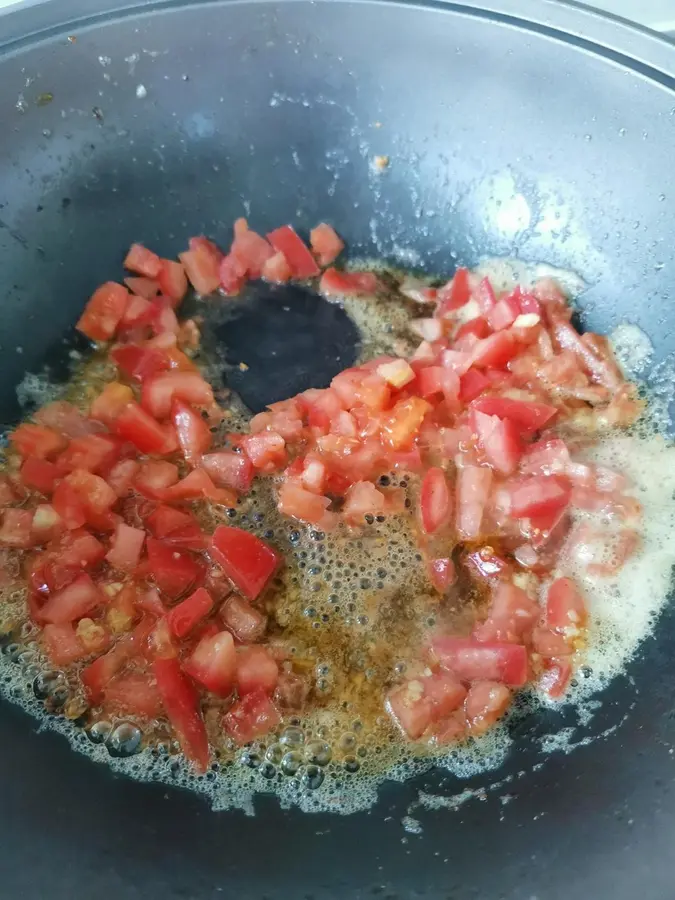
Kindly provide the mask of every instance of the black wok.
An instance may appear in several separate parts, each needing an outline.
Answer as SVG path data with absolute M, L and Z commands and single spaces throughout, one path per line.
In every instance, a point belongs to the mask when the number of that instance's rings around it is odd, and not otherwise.
M 675 48 L 656 37 L 578 7 L 539 0 L 466 0 L 462 3 L 295 2 L 125 3 L 120 0 L 50 0 L 0 15 L 0 270 L 2 277 L 0 420 L 9 426 L 19 414 L 15 389 L 25 373 L 60 364 L 79 310 L 95 284 L 118 275 L 123 251 L 133 239 L 175 256 L 190 234 L 207 233 L 224 243 L 233 219 L 246 213 L 260 231 L 290 220 L 305 228 L 325 217 L 347 237 L 353 253 L 398 258 L 402 247 L 416 250 L 420 266 L 440 273 L 489 255 L 511 254 L 575 269 L 590 285 L 581 302 L 583 323 L 600 332 L 627 318 L 650 334 L 659 363 L 675 350 L 672 245 L 675 234 Z M 672 847 L 675 830 L 674 616 L 669 609 L 625 677 L 613 682 L 593 723 L 575 733 L 596 739 L 570 753 L 543 754 L 536 737 L 570 723 L 553 713 L 527 721 L 505 766 L 468 784 L 433 772 L 416 783 L 388 785 L 374 809 L 348 817 L 302 814 L 263 797 L 253 818 L 239 812 L 213 813 L 200 797 L 160 784 L 139 784 L 94 765 L 5 700 L 0 745 L 0 871 L 3 896 L 35 898 L 322 898 L 602 898 L 659 900 L 674 897 Z M 450 796 L 512 777 L 507 784 L 449 810 L 412 810 L 423 833 L 406 833 L 400 821 L 421 790 Z M 391 157 L 388 172 L 377 177 L 369 164 L 377 153 Z

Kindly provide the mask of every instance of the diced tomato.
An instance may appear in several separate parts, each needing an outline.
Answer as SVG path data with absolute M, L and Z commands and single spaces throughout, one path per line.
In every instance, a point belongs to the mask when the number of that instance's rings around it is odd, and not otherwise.
M 190 238 L 190 250 L 178 255 L 188 278 L 197 293 L 203 295 L 209 294 L 216 290 L 220 284 L 219 268 L 223 255 L 214 244 L 205 238 Z
M 386 703 L 388 711 L 408 737 L 412 740 L 416 740 L 420 738 L 430 725 L 432 708 L 431 700 L 424 695 L 424 688 L 421 679 L 409 682 L 395 689 L 389 693 Z
M 547 593 L 546 619 L 548 624 L 552 629 L 564 633 L 570 629 L 577 630 L 585 626 L 587 618 L 587 608 L 583 597 L 572 579 L 563 577 L 555 580 L 550 586 Z
M 171 599 L 177 599 L 203 579 L 204 573 L 203 568 L 193 555 L 187 551 L 179 549 L 149 536 L 146 541 L 149 572 L 160 590 Z
M 119 458 L 121 450 L 120 442 L 116 438 L 106 435 L 93 434 L 73 439 L 68 447 L 56 458 L 56 464 L 62 473 L 68 473 L 77 470 L 82 470 L 93 473 L 109 469 Z
M 539 475 L 547 475 L 562 474 L 567 470 L 570 459 L 570 453 L 563 440 L 558 438 L 545 438 L 528 447 L 520 462 L 520 469 L 524 474 Z
M 460 385 L 459 398 L 461 402 L 466 403 L 470 402 L 484 392 L 490 385 L 489 379 L 477 369 L 469 369 L 460 379 Z
M 152 665 L 159 693 L 169 720 L 178 737 L 182 749 L 187 758 L 191 760 L 198 772 L 205 772 L 208 766 L 210 756 L 207 733 L 199 705 L 199 697 L 193 686 L 183 672 L 177 658 L 157 658 Z
M 284 515 L 324 528 L 328 528 L 335 523 L 333 514 L 327 511 L 330 502 L 329 498 L 306 490 L 298 484 L 287 481 L 280 486 L 278 497 L 278 509 Z
M 9 439 L 15 450 L 24 458 L 33 457 L 44 459 L 54 455 L 60 451 L 66 446 L 67 442 L 63 436 L 52 429 L 44 426 L 24 423 L 9 434 Z
M 46 624 L 43 629 L 42 636 L 47 654 L 51 662 L 57 666 L 67 666 L 89 654 L 80 641 L 71 622 L 61 624 Z
M 473 419 L 480 443 L 490 464 L 499 472 L 507 475 L 513 473 L 517 467 L 523 451 L 523 446 L 518 433 L 517 426 L 510 419 L 501 419 L 493 415 L 486 415 L 474 408 Z
M 283 253 L 292 271 L 295 278 L 303 280 L 319 275 L 319 269 L 311 253 L 305 244 L 290 225 L 285 225 L 267 234 L 267 239 L 276 251 Z
M 215 503 L 230 507 L 236 506 L 237 499 L 236 494 L 225 488 L 217 488 L 204 469 L 195 469 L 178 482 L 164 489 L 158 498 L 167 503 L 180 502 L 203 498 L 208 499 Z
M 162 259 L 160 271 L 158 275 L 158 283 L 161 294 L 170 298 L 175 306 L 182 300 L 187 292 L 188 286 L 187 276 L 181 263 L 167 259 Z
M 166 373 L 161 373 L 148 379 L 143 383 L 142 394 L 142 405 L 155 419 L 164 419 L 170 415 L 172 403 L 175 398 L 199 407 L 209 408 L 213 406 L 214 402 L 212 387 L 196 372 L 171 371 Z
M 109 651 L 82 670 L 80 677 L 90 700 L 94 703 L 99 701 L 106 686 L 118 671 L 130 660 L 140 655 L 145 651 L 150 633 L 154 627 L 155 621 L 152 617 L 146 615 L 136 627 L 133 632 L 123 635 Z
M 418 433 L 425 416 L 431 407 L 428 402 L 418 397 L 411 397 L 404 400 L 400 400 L 393 408 L 390 414 L 385 417 L 382 424 L 382 441 L 394 450 L 406 449 L 410 446 Z
M 521 642 L 527 638 L 541 616 L 539 604 L 522 589 L 507 581 L 500 581 L 494 588 L 488 618 L 485 622 L 474 628 L 473 636 L 477 641 L 490 643 L 494 641 L 516 643 Z
M 442 667 L 450 670 L 463 680 L 471 681 L 481 679 L 496 681 L 515 687 L 521 687 L 527 682 L 528 666 L 527 652 L 524 646 L 512 643 L 501 642 L 481 643 L 469 639 L 450 637 L 437 637 L 432 642 L 432 650 Z
M 138 594 L 135 604 L 140 611 L 148 613 L 152 616 L 159 620 L 163 618 L 166 610 L 157 589 L 153 588 Z
M 320 279 L 319 291 L 328 298 L 335 297 L 370 295 L 375 294 L 380 288 L 380 284 L 377 278 L 373 273 L 363 272 L 346 272 L 331 268 L 327 268 Z
M 103 702 L 104 708 L 114 714 L 129 714 L 151 719 L 159 717 L 163 711 L 163 703 L 156 685 L 152 683 L 150 673 L 130 672 L 112 679 L 105 688 Z
M 469 301 L 471 294 L 470 274 L 468 270 L 460 267 L 456 271 L 451 281 L 438 291 L 437 297 L 438 303 L 436 315 L 442 317 L 448 313 L 463 306 Z
M 223 718 L 223 726 L 227 734 L 235 740 L 237 744 L 242 745 L 250 742 L 268 733 L 278 726 L 282 720 L 278 711 L 268 696 L 262 691 L 256 691 L 248 694 L 238 701 Z
M 154 536 L 166 544 L 185 549 L 200 550 L 205 546 L 206 540 L 205 536 L 202 532 L 196 519 L 191 515 L 168 506 L 161 505 L 149 515 L 146 521 L 147 526 Z
M 558 411 L 556 407 L 545 404 L 510 399 L 506 397 L 486 396 L 472 402 L 472 408 L 488 415 L 509 419 L 517 425 L 520 432 L 524 434 L 531 434 L 542 429 L 557 415 Z
M 495 293 L 489 278 L 485 276 L 480 282 L 475 292 L 476 301 L 480 310 L 483 315 L 488 316 L 495 308 L 497 303 Z
M 105 553 L 105 546 L 90 533 L 82 529 L 71 531 L 62 537 L 55 549 L 55 556 L 60 564 L 66 566 L 77 566 L 83 568 L 94 566 L 103 560 Z
M 129 572 L 133 571 L 140 559 L 145 538 L 145 532 L 122 523 L 116 528 L 111 547 L 106 556 L 106 560 L 114 568 Z
M 163 498 L 165 490 L 176 484 L 179 479 L 179 471 L 176 465 L 164 460 L 153 460 L 142 464 L 134 482 L 135 489 L 150 499 L 158 500 Z
M 85 417 L 74 405 L 65 401 L 53 401 L 35 412 L 34 419 L 38 424 L 52 429 L 69 438 L 78 438 L 90 434 L 105 432 L 105 427 L 89 418 Z
M 143 382 L 151 376 L 171 369 L 171 360 L 165 351 L 157 348 L 132 344 L 123 344 L 112 348 L 110 355 L 112 360 L 127 377 Z
M 246 280 L 247 272 L 247 266 L 239 257 L 231 253 L 222 258 L 219 268 L 219 278 L 220 286 L 228 296 L 234 296 L 240 292 Z
M 36 540 L 32 532 L 33 512 L 26 510 L 9 508 L 4 510 L 2 525 L 0 529 L 0 546 L 10 547 L 18 549 L 25 549 L 34 546 Z
M 563 478 L 556 476 L 530 476 L 514 482 L 505 488 L 508 507 L 508 512 L 515 517 L 533 517 L 548 516 L 558 512 L 566 507 L 570 498 L 570 487 L 568 482 Z
M 484 511 L 489 495 L 492 483 L 492 471 L 486 468 L 471 466 L 466 466 L 458 470 L 456 488 L 456 526 L 460 536 L 469 539 L 477 539 L 480 534 Z
M 122 321 L 125 324 L 131 324 L 134 318 L 138 318 L 138 311 L 129 321 L 130 310 L 135 300 L 135 296 L 144 299 L 149 300 L 155 297 L 160 291 L 160 286 L 157 279 L 145 277 L 125 277 L 124 283 L 134 296 L 130 298 L 125 315 Z M 144 304 L 136 308 L 140 310 L 144 308 Z
M 352 485 L 346 493 L 344 505 L 342 509 L 342 515 L 346 522 L 356 525 L 364 525 L 364 516 L 369 515 L 375 516 L 384 513 L 386 509 L 386 497 L 369 481 L 359 481 Z
M 106 474 L 106 480 L 119 498 L 126 497 L 130 492 L 134 481 L 140 469 L 140 464 L 136 460 L 128 459 L 124 459 L 116 463 Z
M 272 548 L 254 535 L 240 529 L 227 526 L 219 526 L 212 535 L 211 552 L 213 557 L 244 596 L 254 601 L 270 580 L 281 561 L 279 554 Z
M 188 674 L 211 692 L 224 697 L 228 696 L 232 691 L 234 686 L 237 663 L 237 657 L 232 636 L 229 631 L 221 631 L 214 635 L 203 637 L 191 655 L 185 663 L 184 668 Z
M 487 320 L 491 329 L 496 332 L 508 327 L 513 324 L 521 313 L 519 298 L 511 295 L 503 298 L 487 313 Z
M 433 586 L 439 593 L 444 594 L 456 580 L 456 571 L 452 559 L 448 558 L 437 558 L 429 561 L 428 566 L 428 571 L 430 580 Z
M 243 265 L 245 273 L 250 279 L 257 279 L 261 277 L 265 263 L 275 254 L 270 243 L 254 231 L 247 228 L 246 231 L 236 235 L 231 250 L 231 255 L 235 256 Z
M 452 498 L 445 474 L 442 469 L 435 467 L 428 470 L 422 482 L 420 497 L 420 507 L 422 527 L 427 534 L 433 534 L 448 524 L 452 516 Z
M 547 693 L 551 699 L 559 699 L 564 695 L 572 675 L 572 667 L 569 661 L 565 659 L 550 658 L 552 659 L 544 659 L 543 672 L 539 681 L 539 685 L 540 689 Z
M 130 295 L 125 287 L 115 282 L 107 282 L 99 287 L 90 298 L 81 317 L 76 324 L 76 328 L 92 340 L 101 341 L 107 341 L 113 337 L 125 313 Z
M 459 341 L 466 335 L 473 335 L 480 339 L 486 338 L 491 332 L 491 328 L 486 319 L 482 316 L 478 316 L 461 325 L 455 335 L 455 341 Z
M 111 426 L 127 405 L 134 400 L 133 392 L 130 387 L 116 382 L 110 382 L 103 391 L 94 401 L 89 412 L 92 418 Z
M 574 652 L 574 648 L 564 635 L 550 628 L 542 626 L 534 629 L 532 636 L 532 647 L 533 651 L 543 657 L 549 658 L 569 656 Z
M 229 487 L 241 494 L 247 493 L 250 488 L 254 473 L 253 465 L 248 457 L 242 453 L 235 453 L 231 450 L 220 450 L 216 453 L 208 453 L 202 457 L 199 464 L 207 473 L 213 482 L 220 487 Z
M 43 543 L 56 537 L 64 530 L 64 525 L 60 517 L 51 504 L 39 504 L 34 511 L 31 526 L 32 535 L 36 543 Z
M 261 690 L 270 695 L 274 692 L 277 684 L 279 671 L 276 661 L 264 647 L 256 646 L 241 648 L 237 654 L 236 673 L 236 683 L 238 692 L 241 696 Z
M 65 480 L 56 485 L 52 498 L 52 505 L 62 520 L 66 529 L 80 529 L 87 521 L 87 511 L 84 503 L 79 494 L 69 482 Z
M 518 344 L 508 331 L 501 331 L 482 340 L 477 341 L 471 351 L 471 364 L 480 368 L 493 368 L 500 369 L 505 367 L 518 351 Z
M 320 266 L 324 267 L 330 265 L 344 249 L 344 243 L 331 226 L 325 223 L 321 223 L 310 232 L 310 243 L 312 251 Z
M 153 418 L 137 403 L 131 402 L 118 417 L 115 423 L 115 429 L 117 434 L 124 439 L 129 441 L 143 453 L 154 455 L 165 455 L 174 451 L 177 447 L 177 439 L 173 430 L 161 425 Z
M 207 590 L 199 587 L 195 592 L 171 609 L 167 616 L 167 621 L 172 632 L 177 638 L 181 639 L 187 635 L 195 625 L 208 615 L 213 607 L 213 601 Z
M 300 477 L 303 487 L 313 493 L 318 494 L 322 494 L 325 488 L 327 475 L 327 468 L 323 461 L 317 458 L 309 456 L 305 458 L 303 468 Z
M 87 518 L 91 513 L 95 516 L 106 513 L 117 500 L 117 496 L 104 479 L 84 469 L 76 469 L 67 476 L 61 484 L 65 484 L 72 488 L 84 508 Z
M 484 579 L 488 579 L 498 577 L 508 572 L 510 567 L 507 561 L 502 557 L 495 553 L 492 547 L 487 546 L 478 550 L 471 552 L 466 555 L 465 560 L 469 567 L 475 574 Z
M 141 333 L 141 329 L 148 325 L 151 314 L 152 306 L 151 301 L 145 297 L 133 293 L 129 296 L 125 312 L 120 322 L 118 331 L 126 335 L 130 333 Z M 147 279 L 138 279 L 144 281 Z
M 489 680 L 483 680 L 472 683 L 465 701 L 465 714 L 472 734 L 481 734 L 496 722 L 507 710 L 511 703 L 511 692 L 502 684 L 497 681 Z
M 287 462 L 287 454 L 283 437 L 275 432 L 266 431 L 245 436 L 242 440 L 241 445 L 254 467 L 264 472 L 270 472 L 282 468 Z
M 123 264 L 125 268 L 147 278 L 157 278 L 161 269 L 161 261 L 159 256 L 138 243 L 135 243 L 131 245 Z
M 434 722 L 444 718 L 462 705 L 467 694 L 467 690 L 455 676 L 447 672 L 438 672 L 421 679 L 424 687 L 424 696 L 431 701 L 431 720 Z
M 309 693 L 309 686 L 304 678 L 292 672 L 281 672 L 273 698 L 275 704 L 282 709 L 287 710 L 300 711 L 303 709 Z
M 263 267 L 262 274 L 263 279 L 273 283 L 285 283 L 292 277 L 293 272 L 284 254 L 280 252 L 277 252 L 266 261 Z
M 3 508 L 12 504 L 18 499 L 17 493 L 12 483 L 8 477 L 4 475 L 0 475 L 0 508 Z M 44 483 L 44 479 L 38 477 L 39 482 Z M 25 485 L 31 488 L 31 485 L 26 484 L 25 480 L 22 476 Z M 35 486 L 39 490 L 43 490 L 39 487 Z M 43 493 L 47 493 L 47 491 L 42 491 Z
M 171 414 L 178 441 L 186 460 L 193 465 L 197 465 L 202 454 L 211 447 L 212 437 L 209 425 L 191 406 L 178 399 L 174 398 L 171 410 Z
M 224 624 L 237 640 L 243 643 L 253 643 L 259 640 L 264 634 L 267 622 L 267 617 L 240 596 L 234 593 L 225 602 L 221 610 L 220 615 Z
M 58 467 L 53 463 L 37 457 L 28 457 L 23 464 L 20 471 L 22 483 L 27 487 L 48 496 L 52 493 L 59 475 Z
M 103 604 L 105 597 L 87 574 L 82 574 L 69 585 L 62 590 L 52 594 L 41 609 L 41 616 L 44 621 L 59 625 L 76 620 L 85 616 Z

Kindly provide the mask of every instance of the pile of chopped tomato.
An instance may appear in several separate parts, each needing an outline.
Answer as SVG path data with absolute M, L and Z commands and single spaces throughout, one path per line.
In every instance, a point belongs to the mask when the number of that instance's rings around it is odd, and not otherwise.
M 211 426 L 222 418 L 211 388 L 189 356 L 200 340 L 197 324 L 177 319 L 176 310 L 187 291 L 237 293 L 248 279 L 319 279 L 320 290 L 330 298 L 377 292 L 377 276 L 328 268 L 344 246 L 331 227 L 323 223 L 311 232 L 311 250 L 289 225 L 261 237 L 239 219 L 228 254 L 204 237 L 194 237 L 176 262 L 135 243 L 124 261 L 131 274 L 123 284 L 108 282 L 95 290 L 76 327 L 94 341 L 106 341 L 118 375 L 95 399 L 86 415 L 64 401 L 48 404 L 10 434 L 7 473 L 0 477 L 0 545 L 21 555 L 31 618 L 41 627 L 44 650 L 56 667 L 78 663 L 82 687 L 93 707 L 150 718 L 167 716 L 185 754 L 203 772 L 211 755 L 201 701 L 211 696 L 226 700 L 218 728 L 241 745 L 277 727 L 286 708 L 302 706 L 310 687 L 265 642 L 267 620 L 262 599 L 282 561 L 275 549 L 244 530 L 223 526 L 205 535 L 190 505 L 202 502 L 233 506 L 258 475 L 279 475 L 279 511 L 317 529 L 355 528 L 405 509 L 404 490 L 383 487 L 379 477 L 396 469 L 419 477 L 415 517 L 431 583 L 441 598 L 451 592 L 461 566 L 491 597 L 488 615 L 468 636 L 433 635 L 422 675 L 392 688 L 386 706 L 408 737 L 451 741 L 487 728 L 509 707 L 513 690 L 536 678 L 551 697 L 561 697 L 572 674 L 572 655 L 583 638 L 587 607 L 570 579 L 549 577 L 561 553 L 613 541 L 613 571 L 637 545 L 638 506 L 618 474 L 576 462 L 559 426 L 627 425 L 640 411 L 631 386 L 624 381 L 604 338 L 575 332 L 564 296 L 552 281 L 498 295 L 489 282 L 460 269 L 447 285 L 420 294 L 430 313 L 412 324 L 423 340 L 410 359 L 382 357 L 338 374 L 327 388 L 306 391 L 253 417 L 247 435 L 230 435 L 226 445 L 214 448 Z M 569 533 L 574 508 L 606 511 L 613 524 L 605 530 L 581 528 Z

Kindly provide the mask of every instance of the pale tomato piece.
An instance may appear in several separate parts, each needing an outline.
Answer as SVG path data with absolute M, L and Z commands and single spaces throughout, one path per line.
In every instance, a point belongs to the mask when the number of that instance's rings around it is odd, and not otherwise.
M 438 637 L 433 640 L 431 645 L 433 653 L 443 668 L 450 670 L 462 680 L 471 681 L 481 679 L 497 681 L 515 687 L 521 687 L 526 683 L 528 675 L 528 665 L 527 652 L 524 646 L 505 642 L 478 642 L 470 639 L 450 637 Z
M 261 689 L 247 694 L 234 704 L 230 710 L 223 718 L 223 727 L 226 732 L 237 744 L 242 745 L 268 734 L 282 722 L 281 715 L 269 697 Z
M 144 381 L 142 391 L 142 405 L 155 419 L 164 419 L 169 416 L 173 400 L 177 399 L 201 408 L 211 408 L 214 404 L 213 392 L 211 387 L 202 376 L 195 372 L 170 371 L 156 375 Z
M 122 523 L 117 526 L 114 534 L 111 547 L 106 556 L 106 560 L 114 568 L 129 572 L 133 571 L 139 563 L 145 539 L 145 532 Z
M 237 667 L 237 656 L 232 635 L 229 631 L 221 631 L 216 634 L 202 639 L 184 665 L 184 671 L 210 691 L 220 696 L 227 696 L 231 693 L 234 686 Z
M 410 397 L 397 403 L 389 414 L 384 417 L 382 425 L 382 439 L 385 444 L 395 450 L 408 449 L 419 432 L 421 426 L 425 416 L 431 409 L 431 405 L 423 399 L 418 397 Z
M 485 414 L 513 421 L 522 434 L 531 434 L 542 429 L 558 414 L 558 409 L 552 405 L 521 400 L 517 400 L 501 396 L 484 396 L 472 403 L 472 408 Z
M 255 468 L 264 472 L 270 472 L 280 469 L 287 463 L 288 457 L 286 450 L 286 443 L 283 437 L 275 432 L 265 431 L 255 434 L 251 434 L 244 437 L 241 442 L 242 448 Z
M 373 516 L 383 514 L 387 508 L 385 496 L 371 482 L 359 481 L 352 485 L 348 490 L 345 496 L 345 501 L 342 511 L 342 517 L 349 523 L 355 525 L 364 525 L 364 516 L 369 515 Z
M 321 223 L 310 232 L 310 243 L 312 251 L 320 266 L 325 267 L 329 265 L 337 258 L 344 248 L 344 243 L 331 226 L 325 223 Z
M 254 475 L 254 467 L 246 454 L 225 450 L 216 451 L 202 456 L 199 464 L 207 473 L 218 487 L 228 487 L 240 493 L 247 493 L 250 488 Z
M 474 629 L 472 637 L 481 642 L 504 642 L 517 643 L 526 640 L 542 614 L 539 604 L 522 589 L 509 582 L 504 581 L 497 584 L 494 590 L 487 620 Z
M 193 466 L 198 464 L 202 455 L 210 448 L 212 441 L 212 435 L 208 423 L 189 405 L 174 397 L 171 408 L 171 416 L 179 445 L 188 463 Z
M 557 631 L 564 633 L 570 629 L 577 630 L 585 626 L 588 614 L 585 601 L 574 581 L 569 578 L 558 578 L 550 586 L 547 593 L 546 618 L 548 626 Z
M 179 254 L 179 258 L 189 280 L 197 293 L 203 295 L 210 294 L 220 286 L 220 266 L 223 256 L 222 252 L 208 239 L 202 237 L 190 238 L 190 249 L 183 253 Z
M 44 459 L 54 455 L 65 448 L 67 444 L 65 437 L 52 429 L 41 425 L 36 425 L 29 423 L 23 423 L 10 433 L 9 440 L 16 451 L 24 458 L 33 457 Z
M 106 710 L 116 714 L 136 715 L 149 719 L 154 719 L 162 715 L 164 708 L 160 694 L 149 673 L 130 672 L 115 677 L 107 685 L 104 692 L 103 705 Z
M 56 666 L 67 666 L 87 656 L 88 653 L 77 636 L 72 621 L 61 624 L 46 624 L 43 629 L 42 636 L 46 652 L 51 662 Z
M 220 617 L 224 625 L 240 643 L 254 643 L 262 638 L 265 632 L 267 624 L 267 617 L 238 594 L 232 594 L 225 602 L 220 612 Z
M 454 563 L 451 558 L 437 558 L 429 561 L 427 568 L 429 578 L 433 586 L 439 593 L 443 594 L 455 583 L 457 575 Z
M 46 622 L 59 625 L 74 621 L 87 615 L 103 604 L 105 599 L 102 593 L 87 574 L 82 574 L 69 585 L 62 590 L 51 595 L 41 610 L 41 618 Z
M 328 267 L 322 275 L 319 287 L 320 292 L 327 298 L 371 295 L 376 293 L 380 287 L 379 281 L 373 273 L 365 272 L 346 272 Z
M 570 655 L 574 652 L 574 648 L 563 635 L 547 627 L 539 627 L 534 629 L 532 636 L 532 647 L 535 652 L 544 657 L 550 658 Z
M 286 481 L 280 487 L 278 497 L 278 509 L 283 514 L 323 528 L 330 527 L 333 523 L 333 515 L 327 511 L 331 501 L 328 497 L 316 494 L 290 481 Z
M 572 667 L 570 661 L 566 659 L 549 658 L 544 660 L 543 671 L 538 684 L 541 690 L 547 693 L 551 699 L 559 699 L 564 695 L 572 675 Z
M 262 275 L 263 279 L 272 283 L 285 283 L 292 277 L 293 272 L 285 256 L 282 252 L 277 251 L 273 256 L 266 260 L 263 266 Z
M 113 337 L 125 313 L 130 296 L 128 290 L 123 286 L 114 282 L 107 282 L 99 287 L 94 293 L 88 302 L 83 313 L 75 327 L 92 340 L 101 341 L 107 341 Z
M 467 539 L 475 539 L 480 536 L 485 507 L 487 503 L 492 484 L 493 474 L 491 470 L 487 468 L 472 466 L 466 466 L 457 470 L 456 497 L 456 526 L 460 535 Z
M 135 243 L 131 245 L 123 264 L 125 268 L 142 276 L 152 279 L 157 278 L 161 270 L 161 261 L 159 256 L 138 243 Z
M 444 471 L 440 468 L 435 467 L 428 470 L 422 482 L 420 498 L 420 506 L 422 527 L 427 534 L 433 534 L 448 524 L 452 517 L 453 510 L 452 497 Z
M 525 517 L 548 516 L 558 512 L 568 505 L 570 497 L 570 487 L 566 479 L 555 476 L 533 476 L 514 482 L 505 488 L 509 514 L 520 518 Z
M 261 690 L 270 696 L 274 691 L 278 681 L 279 671 L 277 662 L 265 648 L 260 646 L 251 646 L 240 649 L 237 654 L 236 675 L 236 685 L 240 696 Z
M 473 419 L 480 444 L 489 463 L 499 472 L 506 475 L 512 474 L 516 469 L 523 450 L 523 446 L 518 433 L 517 427 L 511 420 L 501 419 L 496 416 L 488 415 L 474 409 L 473 414 Z
M 511 693 L 505 685 L 496 681 L 483 680 L 472 683 L 465 701 L 465 715 L 472 734 L 481 734 L 498 721 L 509 708 L 512 698 Z

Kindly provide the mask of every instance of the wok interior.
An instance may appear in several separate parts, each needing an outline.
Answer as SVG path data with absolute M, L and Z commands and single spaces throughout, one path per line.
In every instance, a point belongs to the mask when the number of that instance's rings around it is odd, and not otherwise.
M 226 246 L 233 219 L 244 214 L 259 232 L 289 220 L 305 230 L 320 220 L 330 221 L 349 243 L 351 256 L 377 257 L 430 272 L 448 273 L 459 263 L 471 266 L 484 256 L 511 255 L 578 271 L 589 286 L 580 301 L 584 324 L 603 333 L 625 318 L 649 333 L 659 363 L 675 348 L 667 268 L 675 225 L 674 178 L 669 159 L 675 123 L 671 85 L 645 78 L 643 71 L 622 71 L 617 61 L 546 30 L 516 27 L 490 15 L 398 5 L 281 3 L 211 4 L 108 19 L 90 27 L 59 30 L 34 44 L 11 46 L 0 61 L 0 114 L 6 126 L 0 153 L 0 271 L 4 274 L 0 421 L 8 425 L 21 415 L 15 388 L 27 373 L 68 360 L 72 325 L 91 290 L 105 279 L 118 277 L 123 251 L 136 239 L 173 257 L 191 234 L 205 233 Z M 643 704 L 623 742 L 636 741 L 650 710 L 662 710 L 669 682 L 653 676 L 668 669 L 667 625 L 635 671 Z M 574 786 L 577 812 L 594 810 L 588 797 L 577 797 L 579 776 L 610 789 L 631 776 L 631 760 L 615 753 L 606 773 L 602 744 L 580 762 L 576 753 L 555 776 Z M 617 680 L 593 726 L 596 732 L 616 724 L 634 689 Z M 540 758 L 527 747 L 513 769 L 524 769 Z M 65 781 L 75 787 L 80 777 L 75 759 Z M 384 173 L 372 164 L 378 154 L 390 157 Z M 118 797 L 112 816 L 125 821 Z

